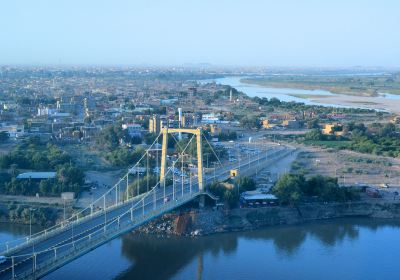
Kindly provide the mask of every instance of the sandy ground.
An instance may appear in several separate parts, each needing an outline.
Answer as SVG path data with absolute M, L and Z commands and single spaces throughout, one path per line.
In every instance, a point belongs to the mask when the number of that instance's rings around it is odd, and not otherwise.
M 339 178 L 339 183 L 342 185 L 367 184 L 373 186 L 378 186 L 381 184 L 387 184 L 390 186 L 400 186 L 400 159 L 363 154 L 351 151 L 332 151 L 328 149 L 323 149 L 315 147 L 303 147 L 296 161 L 301 168 L 292 170 L 297 172 L 306 171 L 307 175 L 319 174 Z
M 400 100 L 387 99 L 380 97 L 351 96 L 339 95 L 335 95 L 337 96 L 331 95 L 333 96 L 311 96 L 308 98 L 309 100 L 317 103 L 332 104 L 339 104 L 347 106 L 357 106 L 368 109 L 375 109 L 389 111 L 393 113 L 400 114 Z

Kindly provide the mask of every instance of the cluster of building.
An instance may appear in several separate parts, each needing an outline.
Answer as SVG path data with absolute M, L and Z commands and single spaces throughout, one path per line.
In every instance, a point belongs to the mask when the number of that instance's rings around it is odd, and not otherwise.
M 94 68 L 86 69 L 43 69 L 39 68 L 17 69 L 2 67 L 0 72 L 1 76 L 0 93 L 0 132 L 5 132 L 13 139 L 21 139 L 25 137 L 34 135 L 40 137 L 44 140 L 51 140 L 63 142 L 75 142 L 90 141 L 107 125 L 121 123 L 122 128 L 128 130 L 130 137 L 142 137 L 144 133 L 151 132 L 158 133 L 162 127 L 191 127 L 207 124 L 224 124 L 224 116 L 207 106 L 205 99 L 218 93 L 227 91 L 227 87 L 213 83 L 202 83 L 180 79 L 158 79 L 157 76 L 168 70 L 140 69 L 110 69 L 106 70 Z M 232 92 L 226 98 L 233 102 Z

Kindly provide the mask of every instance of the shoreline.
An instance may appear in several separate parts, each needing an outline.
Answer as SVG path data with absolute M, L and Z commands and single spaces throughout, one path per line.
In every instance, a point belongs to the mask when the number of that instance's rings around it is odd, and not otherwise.
M 241 83 L 249 85 L 256 85 L 261 87 L 280 88 L 287 88 L 307 90 L 313 91 L 314 90 L 326 91 L 334 95 L 341 95 L 363 97 L 379 97 L 382 93 L 374 91 L 368 90 L 361 91 L 351 90 L 351 88 L 338 86 L 311 85 L 299 82 L 290 82 L 268 81 L 262 80 L 258 81 L 253 79 L 245 78 L 241 78 L 240 81 Z M 391 92 L 385 92 L 394 95 L 400 95 L 400 89 L 396 89 Z
M 240 208 L 215 210 L 209 207 L 202 209 L 181 209 L 164 215 L 132 231 L 135 234 L 143 234 L 173 236 L 184 236 L 191 237 L 212 235 L 221 233 L 238 232 L 247 232 L 271 227 L 295 225 L 301 225 L 309 223 L 318 223 L 341 218 L 360 218 L 392 220 L 400 218 L 400 200 L 394 201 L 383 200 L 362 201 L 339 203 L 306 203 L 295 206 L 275 206 L 255 208 Z M 4 216 L 0 218 L 0 223 L 7 224 L 28 225 L 28 223 L 22 219 L 11 220 L 7 219 Z M 32 225 L 43 227 L 43 224 L 37 223 L 32 223 Z
M 209 208 L 205 209 L 181 211 L 167 214 L 148 224 L 134 231 L 136 233 L 167 235 L 190 236 L 202 236 L 228 232 L 240 232 L 251 231 L 264 228 L 282 225 L 299 225 L 311 222 L 317 222 L 330 220 L 340 218 L 363 217 L 368 218 L 395 219 L 400 218 L 400 201 L 393 202 L 383 201 L 363 201 L 359 202 L 335 203 L 323 204 L 325 203 L 314 203 L 298 205 L 297 207 L 287 206 L 279 206 L 259 208 L 237 208 L 230 210 L 213 210 Z
M 305 94 L 287 94 L 287 95 L 299 98 L 323 105 L 333 105 L 338 104 L 346 106 L 353 107 L 358 104 L 366 109 L 371 109 L 381 111 L 387 111 L 393 113 L 400 114 L 400 99 L 388 99 L 383 97 L 379 95 L 372 96 L 358 95 L 352 95 L 340 93 L 335 93 L 329 90 L 322 88 L 315 88 L 300 87 L 292 89 L 307 90 L 321 90 L 328 91 L 332 93 L 331 95 Z M 265 88 L 268 86 L 258 83 L 245 82 L 245 79 L 240 79 L 240 83 L 241 82 L 248 85 L 256 85 L 261 88 Z M 267 87 L 278 88 L 289 88 L 287 87 L 278 87 L 272 84 Z M 276 97 L 279 99 L 279 96 Z

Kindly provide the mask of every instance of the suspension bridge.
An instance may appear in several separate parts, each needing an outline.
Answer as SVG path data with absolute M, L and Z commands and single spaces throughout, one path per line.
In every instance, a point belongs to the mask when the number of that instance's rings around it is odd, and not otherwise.
M 40 278 L 117 237 L 133 230 L 153 219 L 177 208 L 191 201 L 197 200 L 203 205 L 205 196 L 217 199 L 205 189 L 206 185 L 214 181 L 221 181 L 229 178 L 229 169 L 238 168 L 245 173 L 250 173 L 263 166 L 290 152 L 283 147 L 265 152 L 240 163 L 228 163 L 223 165 L 200 128 L 196 129 L 175 129 L 163 128 L 161 132 L 135 165 L 128 169 L 125 175 L 111 188 L 85 208 L 76 213 L 52 227 L 46 229 L 25 238 L 13 240 L 0 245 L 1 255 L 5 256 L 5 261 L 0 266 L 0 279 L 35 279 Z M 174 134 L 183 133 L 193 135 L 184 147 L 180 147 L 178 155 L 168 160 L 167 150 L 169 134 L 178 143 Z M 215 167 L 212 175 L 205 175 L 203 165 L 203 139 L 211 148 L 219 165 L 217 171 Z M 153 160 L 157 176 L 156 182 L 151 185 L 149 161 Z M 190 171 L 193 162 L 191 153 L 187 152 L 188 148 L 195 146 L 197 167 Z M 146 166 L 145 174 L 139 171 L 141 165 Z M 159 149 L 161 151 L 160 168 L 158 168 Z M 162 142 L 161 149 L 159 147 L 159 139 L 162 135 Z M 181 167 L 179 171 L 175 166 Z

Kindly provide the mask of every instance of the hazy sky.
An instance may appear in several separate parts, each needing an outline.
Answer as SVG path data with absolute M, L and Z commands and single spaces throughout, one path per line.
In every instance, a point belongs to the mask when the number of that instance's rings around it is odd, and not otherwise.
M 68 0 L 2 0 L 0 4 L 0 64 L 120 64 L 131 65 L 146 64 L 175 65 L 185 63 L 211 63 L 217 65 L 300 66 L 400 66 L 400 1 L 394 0 L 220 0 Z

